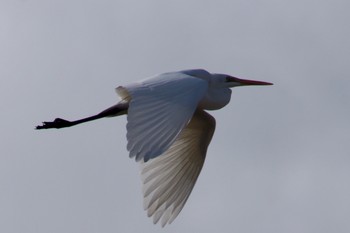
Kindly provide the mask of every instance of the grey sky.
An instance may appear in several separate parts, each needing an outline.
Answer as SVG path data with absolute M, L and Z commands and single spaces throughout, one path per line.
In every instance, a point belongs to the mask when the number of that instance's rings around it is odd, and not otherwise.
M 12 233 L 141 232 L 300 232 L 350 232 L 350 150 L 349 139 L 350 99 L 349 56 L 350 52 L 349 1 L 326 1 L 297 0 L 293 1 L 256 1 L 159 1 L 61 1 L 1 0 L 0 5 L 0 104 L 1 108 L 0 201 L 0 232 Z M 274 82 L 275 86 L 234 88 L 231 103 L 224 109 L 211 113 L 217 119 L 217 128 L 201 175 L 185 207 L 173 224 L 163 229 L 152 224 L 143 210 L 138 164 L 128 158 L 125 135 L 125 117 L 107 119 L 69 129 L 41 131 L 35 131 L 34 126 L 44 120 L 52 120 L 56 117 L 74 119 L 96 113 L 118 101 L 114 87 L 159 73 L 189 68 L 204 68 L 212 72 L 227 73 L 238 77 Z

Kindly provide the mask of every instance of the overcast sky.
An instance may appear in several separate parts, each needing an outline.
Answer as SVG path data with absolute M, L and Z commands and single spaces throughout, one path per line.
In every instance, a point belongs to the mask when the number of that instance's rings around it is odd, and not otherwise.
M 41 233 L 192 232 L 307 233 L 350 232 L 350 53 L 349 0 L 301 0 L 289 1 L 277 0 L 158 1 L 78 0 L 0 0 L 0 137 L 0 233 Z M 184 209 L 173 223 L 163 229 L 152 223 L 143 210 L 139 165 L 129 158 L 126 148 L 125 116 L 103 120 L 60 130 L 34 131 L 35 125 L 58 117 L 74 119 L 94 114 L 118 101 L 114 87 L 163 72 L 180 70 L 189 68 L 204 68 L 211 72 L 224 73 L 239 77 L 273 82 L 275 86 L 234 88 L 231 103 L 224 109 L 211 113 L 217 120 L 216 132 L 209 148 L 206 162 L 196 185 Z

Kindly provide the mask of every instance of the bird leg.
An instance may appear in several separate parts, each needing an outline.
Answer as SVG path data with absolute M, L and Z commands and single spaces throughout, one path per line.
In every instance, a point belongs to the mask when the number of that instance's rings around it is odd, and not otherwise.
M 126 114 L 127 112 L 128 107 L 128 103 L 123 101 L 122 101 L 117 104 L 103 111 L 98 114 L 88 117 L 74 121 L 69 121 L 64 119 L 58 118 L 51 122 L 41 122 L 44 124 L 36 126 L 36 130 L 45 129 L 56 128 L 56 129 L 74 126 L 75 125 L 90 121 L 106 117 L 111 117 Z
M 42 125 L 37 125 L 35 129 L 39 130 L 40 129 L 46 129 L 53 128 L 57 128 L 57 129 L 65 127 L 69 127 L 73 125 L 71 121 L 68 121 L 60 118 L 56 118 L 54 121 L 50 122 L 42 122 Z

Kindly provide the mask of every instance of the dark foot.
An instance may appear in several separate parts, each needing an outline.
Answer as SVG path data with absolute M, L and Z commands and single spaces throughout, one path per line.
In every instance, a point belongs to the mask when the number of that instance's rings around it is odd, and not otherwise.
M 60 128 L 69 127 L 73 125 L 72 122 L 59 118 L 57 118 L 52 122 L 43 122 L 43 124 L 35 127 L 37 128 L 34 128 L 38 130 L 41 129 L 46 129 L 55 128 L 59 129 Z

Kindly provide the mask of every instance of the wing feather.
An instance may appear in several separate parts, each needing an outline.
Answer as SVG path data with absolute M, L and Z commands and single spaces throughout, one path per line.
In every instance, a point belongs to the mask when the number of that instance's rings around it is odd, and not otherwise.
M 161 155 L 146 162 L 142 161 L 141 164 L 142 169 L 141 174 L 143 181 L 144 203 L 144 207 L 147 212 L 148 216 L 153 216 L 153 223 L 161 222 L 162 226 L 172 222 L 181 211 L 192 190 L 201 170 L 205 159 L 207 148 L 210 142 L 215 129 L 215 119 L 203 110 L 197 110 L 188 124 L 181 132 L 170 148 Z
M 154 158 L 165 152 L 173 143 L 180 132 L 190 120 L 199 102 L 205 94 L 208 87 L 208 81 L 179 72 L 163 74 L 141 82 L 117 88 L 118 94 L 129 102 L 127 121 L 127 135 L 129 155 L 132 159 L 134 156 L 137 162 L 142 159 L 146 161 L 151 158 Z

